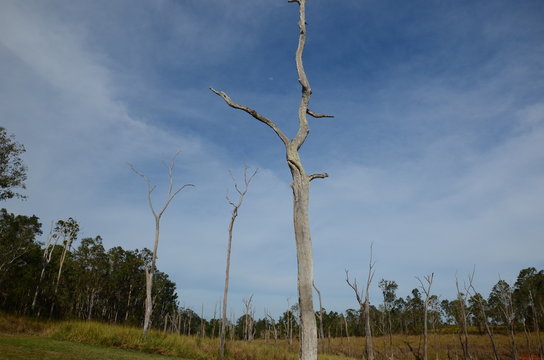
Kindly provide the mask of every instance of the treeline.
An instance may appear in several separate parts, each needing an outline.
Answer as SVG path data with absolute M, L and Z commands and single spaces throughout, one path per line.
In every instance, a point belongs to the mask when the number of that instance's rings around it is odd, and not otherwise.
M 47 237 L 47 242 L 43 244 L 36 243 L 36 236 L 42 232 L 38 218 L 12 214 L 2 209 L 0 215 L 0 307 L 3 311 L 20 315 L 34 316 L 51 319 L 81 319 L 140 325 L 143 318 L 145 290 L 145 268 L 149 265 L 151 254 L 148 249 L 138 250 L 126 250 L 120 247 L 105 250 L 100 236 L 82 239 L 77 247 L 73 247 L 79 228 L 77 223 L 74 219 L 59 220 Z M 155 275 L 155 283 L 153 296 L 157 312 L 153 323 L 160 324 L 159 319 L 164 313 L 177 306 L 176 286 L 165 273 L 158 271 Z
M 48 234 L 44 244 L 38 243 L 35 238 L 43 232 L 38 218 L 12 214 L 3 208 L 0 213 L 0 309 L 5 312 L 42 318 L 94 320 L 140 326 L 144 318 L 145 270 L 150 265 L 151 253 L 148 249 L 130 251 L 117 246 L 106 251 L 100 237 L 82 239 L 77 246 L 74 245 L 80 228 L 74 219 L 59 220 Z M 467 332 L 484 333 L 487 324 L 495 332 L 506 332 L 510 327 L 514 331 L 535 331 L 544 327 L 544 270 L 528 268 L 521 270 L 514 285 L 500 279 L 486 297 L 479 293 L 470 284 L 459 291 L 456 299 L 449 300 L 430 295 L 427 308 L 428 327 L 435 331 L 457 331 L 464 328 Z M 382 279 L 379 284 L 384 300 L 379 304 L 369 304 L 371 334 L 377 336 L 391 334 L 422 334 L 424 327 L 425 297 L 417 287 L 406 297 L 397 296 L 397 282 Z M 157 271 L 153 288 L 154 309 L 152 327 L 186 335 L 219 336 L 220 318 L 219 312 L 209 321 L 194 311 L 179 306 L 176 285 L 165 273 Z M 262 338 L 291 341 L 299 332 L 298 308 L 291 306 L 277 319 L 268 314 L 258 319 L 252 304 L 252 298 L 247 298 L 240 306 L 244 309 L 242 315 L 229 321 L 229 337 L 233 339 L 247 339 Z M 318 324 L 322 326 L 325 337 L 365 336 L 364 305 L 357 309 L 349 309 L 342 313 L 331 311 L 316 312 Z

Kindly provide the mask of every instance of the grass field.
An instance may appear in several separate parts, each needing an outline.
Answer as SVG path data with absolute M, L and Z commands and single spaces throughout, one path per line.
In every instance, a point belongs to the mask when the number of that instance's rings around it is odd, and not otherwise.
M 135 351 L 118 349 L 72 342 L 55 340 L 47 337 L 23 336 L 8 337 L 0 337 L 0 359 L 5 360 L 109 360 L 181 360 L 182 358 L 149 354 Z
M 53 322 L 43 322 L 0 314 L 0 359 L 46 359 L 105 359 L 165 359 L 218 360 L 218 339 L 202 338 L 195 336 L 186 336 L 158 331 L 150 331 L 148 337 L 144 339 L 139 328 L 92 322 L 71 321 Z M 243 341 L 227 341 L 227 360 L 298 360 L 298 344 L 295 338 L 290 346 L 283 340 L 276 341 L 259 339 L 251 342 Z M 388 339 L 383 337 L 373 337 L 376 360 L 418 360 L 422 358 L 422 340 L 420 336 L 395 335 L 391 347 Z M 364 338 L 341 338 L 325 339 L 325 352 L 319 354 L 319 360 L 350 360 L 363 358 Z M 457 360 L 463 358 L 456 333 L 431 333 L 429 340 L 429 360 Z M 538 359 L 538 339 L 535 334 L 521 334 L 516 337 L 519 360 Z M 493 359 L 487 336 L 472 334 L 469 337 L 469 351 L 472 360 L 484 360 Z M 495 340 L 499 349 L 501 359 L 512 359 L 509 338 L 503 334 L 496 334 Z

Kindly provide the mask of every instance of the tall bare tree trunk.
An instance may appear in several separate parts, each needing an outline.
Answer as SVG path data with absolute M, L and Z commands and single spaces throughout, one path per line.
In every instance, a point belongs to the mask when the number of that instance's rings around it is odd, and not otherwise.
M 428 360 L 428 308 L 430 301 L 431 297 L 430 293 L 434 275 L 434 272 L 429 276 L 425 276 L 424 278 L 426 285 L 422 280 L 418 278 L 418 280 L 421 284 L 421 288 L 425 294 L 424 309 L 424 360 Z
M 255 175 L 259 172 L 257 168 L 252 174 L 248 176 L 248 167 L 246 166 L 244 170 L 244 188 L 240 189 L 231 172 L 230 175 L 233 180 L 235 189 L 238 194 L 238 200 L 235 204 L 227 195 L 227 202 L 232 206 L 232 210 L 228 228 L 228 239 L 227 252 L 225 276 L 225 281 L 223 298 L 222 317 L 220 339 L 220 357 L 223 358 L 225 350 L 226 329 L 227 323 L 227 306 L 230 270 L 231 251 L 232 245 L 233 229 L 236 218 L 237 218 L 239 209 L 242 205 L 250 184 Z
M 175 196 L 185 188 L 189 186 L 195 186 L 191 184 L 186 184 L 173 191 L 173 172 L 175 165 L 176 157 L 180 154 L 177 152 L 174 156 L 170 164 L 165 164 L 168 171 L 169 179 L 169 183 L 166 200 L 163 206 L 159 212 L 156 211 L 153 205 L 152 198 L 152 193 L 155 188 L 147 176 L 137 170 L 130 164 L 129 165 L 132 171 L 143 178 L 147 185 L 147 192 L 148 204 L 155 220 L 155 233 L 154 246 L 151 264 L 145 268 L 146 288 L 146 293 L 144 319 L 143 336 L 146 337 L 151 324 L 151 318 L 153 307 L 152 292 L 153 280 L 156 269 L 156 264 L 158 248 L 160 236 L 160 222 L 162 216 Z
M 313 112 L 308 107 L 312 91 L 304 69 L 302 59 L 306 38 L 306 21 L 305 8 L 307 0 L 287 0 L 292 3 L 299 3 L 299 39 L 295 57 L 298 76 L 298 80 L 302 88 L 302 94 L 298 112 L 299 128 L 295 137 L 291 141 L 274 122 L 250 108 L 233 102 L 227 94 L 210 88 L 212 92 L 222 97 L 229 106 L 246 112 L 271 128 L 285 145 L 286 153 L 286 159 L 292 175 L 293 207 L 294 227 L 297 255 L 298 287 L 300 318 L 300 360 L 317 360 L 317 337 L 316 320 L 314 314 L 312 293 L 313 271 L 313 260 L 308 211 L 309 203 L 309 193 L 310 181 L 316 178 L 326 178 L 328 174 L 319 174 L 307 175 L 303 167 L 298 152 L 309 134 L 309 126 L 306 114 L 318 118 L 331 116 Z

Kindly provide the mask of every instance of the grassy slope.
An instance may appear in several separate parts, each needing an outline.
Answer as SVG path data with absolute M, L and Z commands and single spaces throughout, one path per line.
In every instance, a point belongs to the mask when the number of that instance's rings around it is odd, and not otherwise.
M 0 338 L 0 359 L 3 360 L 63 360 L 131 360 L 163 360 L 167 359 L 171 360 L 182 359 L 175 357 L 147 354 L 134 351 L 110 348 L 71 342 L 55 340 L 43 337 L 19 337 L 8 337 Z

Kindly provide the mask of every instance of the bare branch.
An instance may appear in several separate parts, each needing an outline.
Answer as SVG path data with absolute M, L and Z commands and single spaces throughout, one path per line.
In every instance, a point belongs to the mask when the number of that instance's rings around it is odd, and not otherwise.
M 353 283 L 350 282 L 349 277 L 349 270 L 346 269 L 345 271 L 346 275 L 346 281 L 348 285 L 352 288 L 355 293 L 356 297 L 357 300 L 361 307 L 362 305 L 363 307 L 364 302 L 362 299 L 360 294 L 359 293 L 358 286 L 356 278 L 354 278 Z
M 148 189 L 148 204 L 152 213 L 155 218 L 158 216 L 153 206 L 151 195 L 155 188 L 155 187 L 147 176 L 136 169 L 132 164 L 128 163 L 128 164 L 132 171 L 143 178 L 147 185 Z
M 328 174 L 326 173 L 318 173 L 320 174 L 315 174 L 309 175 L 309 181 L 311 181 L 317 178 L 323 179 L 328 177 Z
M 274 122 L 259 113 L 253 109 L 236 103 L 232 101 L 232 100 L 226 93 L 222 91 L 218 91 L 211 87 L 209 89 L 216 94 L 224 99 L 224 100 L 230 107 L 244 111 L 273 129 L 285 146 L 288 146 L 289 140 Z
M 312 110 L 308 109 L 307 108 L 306 113 L 309 115 L 315 118 L 334 118 L 334 116 L 333 115 L 329 115 L 313 112 Z

